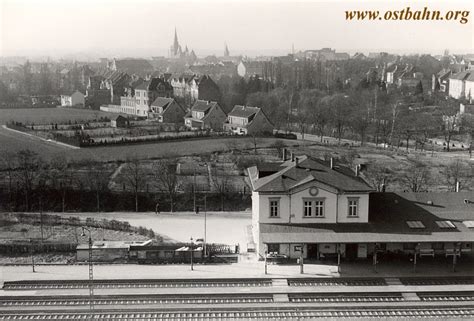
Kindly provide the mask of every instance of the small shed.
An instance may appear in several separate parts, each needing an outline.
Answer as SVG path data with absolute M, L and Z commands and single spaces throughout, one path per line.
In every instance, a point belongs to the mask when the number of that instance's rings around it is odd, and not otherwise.
M 123 116 L 119 115 L 116 119 L 111 120 L 111 127 L 116 128 L 124 128 L 129 126 L 129 120 Z
M 112 262 L 118 260 L 124 260 L 128 259 L 130 245 L 137 245 L 142 244 L 145 242 L 123 241 L 94 241 L 92 245 L 92 254 L 93 262 Z M 89 244 L 79 244 L 76 249 L 76 261 L 89 261 Z

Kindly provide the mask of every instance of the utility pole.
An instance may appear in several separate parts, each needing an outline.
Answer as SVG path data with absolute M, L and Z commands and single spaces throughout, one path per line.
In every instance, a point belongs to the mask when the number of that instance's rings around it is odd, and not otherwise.
M 34 255 L 34 250 L 33 241 L 34 240 L 30 239 L 30 252 L 31 256 L 32 270 L 33 274 L 35 272 Z
M 90 319 L 94 319 L 94 294 L 93 273 L 93 251 L 92 246 L 93 244 L 91 235 L 91 231 L 89 228 L 83 227 L 82 228 L 82 232 L 81 236 L 85 236 L 85 232 L 83 231 L 88 231 L 89 235 L 88 245 L 89 259 L 88 265 L 89 269 L 89 299 Z
M 194 268 L 193 267 L 193 239 L 191 236 L 190 241 L 191 241 L 190 245 L 190 249 L 191 251 L 190 258 L 191 270 L 192 272 Z
M 265 248 L 264 255 L 264 264 L 265 270 L 264 268 L 265 274 L 265 275 L 269 274 L 267 272 L 267 254 L 268 252 L 266 248 Z M 264 246 L 266 247 L 266 245 Z
M 304 274 L 304 270 L 303 255 L 303 244 L 301 245 L 300 254 L 300 274 Z
M 207 195 L 205 195 L 204 198 L 204 249 L 204 256 L 207 257 Z
M 196 169 L 194 165 L 193 170 L 193 204 L 194 212 L 196 212 Z

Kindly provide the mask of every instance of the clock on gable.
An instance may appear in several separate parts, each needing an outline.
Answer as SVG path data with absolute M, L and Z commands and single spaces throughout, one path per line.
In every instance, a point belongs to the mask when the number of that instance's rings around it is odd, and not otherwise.
M 311 196 L 315 196 L 318 195 L 319 191 L 317 187 L 314 186 L 310 187 L 309 192 L 309 193 Z

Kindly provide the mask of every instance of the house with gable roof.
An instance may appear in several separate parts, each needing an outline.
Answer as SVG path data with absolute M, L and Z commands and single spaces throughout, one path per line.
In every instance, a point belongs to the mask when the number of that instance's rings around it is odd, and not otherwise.
M 236 105 L 228 115 L 225 123 L 224 124 L 224 130 L 239 135 L 248 135 L 268 133 L 272 134 L 274 127 L 270 121 L 261 108 L 255 107 Z
M 172 98 L 162 97 L 158 97 L 151 103 L 149 115 L 149 118 L 156 119 L 160 122 L 167 123 L 181 123 L 183 118 L 186 113 L 183 107 L 177 102 Z
M 447 69 L 442 69 L 442 70 L 437 73 L 438 74 L 433 74 L 432 79 L 432 92 L 436 92 L 437 91 L 445 93 L 449 93 L 449 77 L 451 76 L 452 72 L 451 70 Z
M 454 74 L 449 77 L 449 96 L 458 99 L 464 98 L 468 96 L 469 91 L 466 92 L 466 83 L 468 79 L 468 78 L 472 78 L 474 82 L 474 74 L 469 71 L 462 71 Z M 470 94 L 474 94 L 474 92 Z
M 148 81 L 143 82 L 135 87 L 135 94 L 137 115 L 144 117 L 148 116 L 151 104 L 158 97 L 170 97 L 173 90 L 169 83 L 162 78 L 153 78 Z
M 190 111 L 186 114 L 184 118 L 185 126 L 191 130 L 210 129 L 217 131 L 221 131 L 223 128 L 223 124 L 226 118 L 226 114 L 218 103 L 214 101 L 197 100 L 192 107 Z

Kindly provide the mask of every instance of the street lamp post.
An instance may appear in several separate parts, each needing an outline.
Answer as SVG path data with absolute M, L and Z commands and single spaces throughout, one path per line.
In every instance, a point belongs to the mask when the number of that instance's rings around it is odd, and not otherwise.
M 86 236 L 85 232 L 86 230 L 89 234 L 88 246 L 89 260 L 88 264 L 89 270 L 89 301 L 90 313 L 90 317 L 92 320 L 94 313 L 94 297 L 93 276 L 93 260 L 92 244 L 93 246 L 92 240 L 91 231 L 90 229 L 86 227 L 82 227 L 82 232 L 81 236 Z
M 205 194 L 204 199 L 204 244 L 203 248 L 204 252 L 204 256 L 206 259 L 207 255 L 207 244 L 206 246 L 207 240 L 207 197 Z

